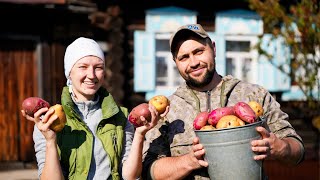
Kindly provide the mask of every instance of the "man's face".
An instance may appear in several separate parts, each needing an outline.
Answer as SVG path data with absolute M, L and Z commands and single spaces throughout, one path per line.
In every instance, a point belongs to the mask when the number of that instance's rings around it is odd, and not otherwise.
M 181 42 L 180 48 L 178 45 L 175 62 L 181 76 L 185 79 L 187 84 L 192 87 L 201 88 L 209 84 L 212 80 L 215 70 L 215 49 L 210 47 L 210 45 L 203 39 L 191 38 L 191 39 Z

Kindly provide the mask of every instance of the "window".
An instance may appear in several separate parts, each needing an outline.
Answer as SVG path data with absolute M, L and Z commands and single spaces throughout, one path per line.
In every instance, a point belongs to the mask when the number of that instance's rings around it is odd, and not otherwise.
M 179 73 L 173 60 L 172 57 L 170 50 L 169 43 L 170 34 L 157 34 L 156 37 L 156 88 L 161 89 L 170 89 L 175 88 L 180 85 L 183 80 Z
M 159 86 L 166 86 L 168 81 L 168 65 L 165 56 L 161 56 L 160 53 L 156 56 L 156 85 Z
M 256 41 L 256 38 L 248 36 L 227 36 L 226 39 L 226 73 L 232 75 L 237 78 L 245 81 L 252 82 L 256 82 L 256 73 L 257 75 L 256 69 L 257 71 L 256 64 L 257 60 L 253 57 L 256 57 L 254 53 L 256 53 L 251 47 L 253 46 Z

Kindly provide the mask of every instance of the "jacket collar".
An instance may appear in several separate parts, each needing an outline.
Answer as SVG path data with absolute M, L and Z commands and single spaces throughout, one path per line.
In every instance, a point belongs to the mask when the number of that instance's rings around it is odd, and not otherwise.
M 102 109 L 103 119 L 107 119 L 118 113 L 120 110 L 113 97 L 112 96 L 105 88 L 101 87 L 97 92 L 100 98 L 101 107 Z M 73 110 L 74 110 L 75 104 L 72 99 L 71 95 L 69 91 L 69 87 L 67 86 L 65 86 L 62 91 L 61 102 L 63 106 L 65 106 L 69 107 Z

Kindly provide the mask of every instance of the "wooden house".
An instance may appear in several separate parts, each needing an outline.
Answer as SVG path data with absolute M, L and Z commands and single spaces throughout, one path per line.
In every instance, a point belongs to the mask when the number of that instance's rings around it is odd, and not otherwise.
M 66 82 L 64 75 L 63 59 L 66 46 L 80 35 L 96 39 L 101 45 L 106 55 L 106 81 L 104 85 L 113 95 L 118 103 L 124 105 L 130 109 L 141 102 L 145 102 L 154 95 L 161 94 L 170 95 L 182 81 L 175 68 L 169 50 L 169 37 L 178 26 L 189 23 L 201 23 L 216 42 L 217 48 L 217 69 L 222 75 L 229 74 L 263 85 L 277 97 L 286 97 L 287 101 L 295 97 L 299 97 L 292 88 L 290 78 L 268 65 L 266 60 L 260 58 L 255 50 L 249 48 L 258 40 L 257 36 L 263 32 L 262 20 L 256 14 L 248 10 L 247 3 L 236 0 L 228 0 L 228 3 L 220 3 L 212 7 L 206 6 L 207 1 L 203 0 L 182 3 L 178 1 L 151 1 L 147 0 L 131 1 L 127 0 L 119 1 L 87 0 L 0 0 L 0 76 L 1 80 L 0 91 L 2 98 L 0 112 L 0 164 L 14 162 L 34 162 L 35 158 L 32 138 L 33 124 L 22 117 L 20 110 L 23 99 L 32 96 L 42 97 L 52 104 L 60 103 L 60 97 L 61 91 Z M 292 178 L 300 178 L 315 179 L 319 176 L 319 134 L 310 124 L 303 121 L 303 117 L 299 116 L 299 120 L 291 121 L 306 141 L 308 161 L 302 165 L 293 169 L 284 167 L 271 161 L 266 163 L 271 179 Z M 278 60 L 284 61 L 288 54 L 286 47 L 282 45 L 280 38 L 272 42 L 272 46 L 266 46 L 266 50 L 273 51 L 276 47 L 283 50 L 278 52 Z
M 123 21 L 119 16 L 119 10 L 118 6 L 111 6 L 103 10 L 99 10 L 95 2 L 87 1 L 66 1 L 62 0 L 34 1 L 5 1 L 0 3 L 0 17 L 1 21 L 0 36 L 0 73 L 1 81 L 0 90 L 2 97 L 0 112 L 0 143 L 1 149 L 0 162 L 13 162 L 17 161 L 26 162 L 35 160 L 32 136 L 34 123 L 27 121 L 20 113 L 22 101 L 26 98 L 32 96 L 40 97 L 46 100 L 52 105 L 60 102 L 61 89 L 66 85 L 66 79 L 64 76 L 64 66 L 63 62 L 64 54 L 67 45 L 77 38 L 81 36 L 93 38 L 97 40 L 105 52 L 107 61 L 107 78 L 105 85 L 114 95 L 116 100 L 121 103 L 124 96 L 124 92 L 122 86 L 124 82 L 124 78 L 121 73 L 122 67 L 122 59 L 123 51 L 122 44 L 124 35 L 122 31 Z

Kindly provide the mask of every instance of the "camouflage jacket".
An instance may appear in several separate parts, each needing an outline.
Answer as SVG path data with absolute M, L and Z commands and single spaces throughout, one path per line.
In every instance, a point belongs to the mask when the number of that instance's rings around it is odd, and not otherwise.
M 280 109 L 280 105 L 266 89 L 258 85 L 241 81 L 229 75 L 222 78 L 224 80 L 215 88 L 210 91 L 204 92 L 193 91 L 185 84 L 181 85 L 174 94 L 169 97 L 170 101 L 170 110 L 166 117 L 154 128 L 147 133 L 144 148 L 143 174 L 146 176 L 142 179 L 150 179 L 150 166 L 157 158 L 172 156 L 180 156 L 188 153 L 191 149 L 192 142 L 195 136 L 195 133 L 193 127 L 193 121 L 197 114 L 202 111 L 210 110 L 210 111 L 219 107 L 232 106 L 241 101 L 245 102 L 256 101 L 263 105 L 264 112 L 263 117 L 266 121 L 265 126 L 279 138 L 289 137 L 293 137 L 300 141 L 303 148 L 302 140 L 288 121 L 288 115 Z M 207 170 L 204 168 L 193 172 L 185 179 L 209 179 L 208 177 Z

